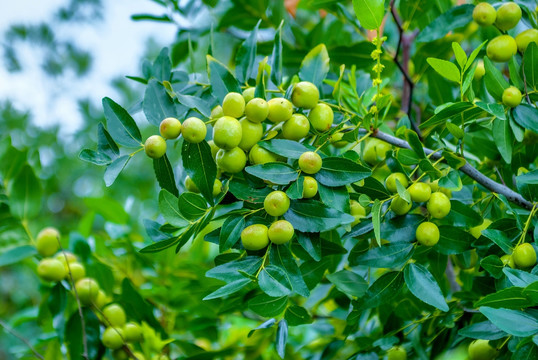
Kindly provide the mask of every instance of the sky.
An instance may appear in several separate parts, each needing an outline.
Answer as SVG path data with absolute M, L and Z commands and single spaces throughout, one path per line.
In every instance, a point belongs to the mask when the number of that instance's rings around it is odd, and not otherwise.
M 165 46 L 171 43 L 175 35 L 176 28 L 172 25 L 150 22 L 135 22 L 130 19 L 131 14 L 142 13 L 162 13 L 162 8 L 149 0 L 103 0 L 105 19 L 98 25 L 79 25 L 57 32 L 58 37 L 64 39 L 73 39 L 80 48 L 89 50 L 94 58 L 91 72 L 82 78 L 63 76 L 58 80 L 48 76 L 42 71 L 34 57 L 39 54 L 28 46 L 22 46 L 21 51 L 24 72 L 8 73 L 4 65 L 0 63 L 0 100 L 10 99 L 19 110 L 30 110 L 34 123 L 41 127 L 47 127 L 57 123 L 61 123 L 61 133 L 68 134 L 75 132 L 83 121 L 76 102 L 78 98 L 89 98 L 97 105 L 105 95 L 114 98 L 116 92 L 110 85 L 111 80 L 120 76 L 141 74 L 141 62 L 147 39 L 152 38 L 158 43 Z M 19 0 L 6 2 L 0 12 L 0 36 L 12 24 L 29 24 L 50 19 L 52 15 L 66 0 Z

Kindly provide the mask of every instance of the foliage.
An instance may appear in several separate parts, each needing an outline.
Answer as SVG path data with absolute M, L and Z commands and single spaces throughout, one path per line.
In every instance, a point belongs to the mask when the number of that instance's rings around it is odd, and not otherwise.
M 411 359 L 447 358 L 476 339 L 489 340 L 499 358 L 533 358 L 537 352 L 536 274 L 538 114 L 535 78 L 538 44 L 532 43 L 505 63 L 495 63 L 487 57 L 489 40 L 502 33 L 493 26 L 480 28 L 472 21 L 473 5 L 453 6 L 450 1 L 409 3 L 374 1 L 302 1 L 292 17 L 279 2 L 233 0 L 223 1 L 160 2 L 166 15 L 140 14 L 132 18 L 173 24 L 176 16 L 196 19 L 196 13 L 209 14 L 218 21 L 193 21 L 180 27 L 176 42 L 142 65 L 142 73 L 128 78 L 146 86 L 139 105 L 133 108 L 107 97 L 103 99 L 104 118 L 88 127 L 97 133 L 95 146 L 80 151 L 81 160 L 104 167 L 105 193 L 116 196 L 85 197 L 82 202 L 87 209 L 76 226 L 74 219 L 41 219 L 43 194 L 52 188 L 32 151 L 13 147 L 13 136 L 0 142 L 3 237 L 15 240 L 0 257 L 0 267 L 34 269 L 41 258 L 31 245 L 39 228 L 56 222 L 62 231 L 61 246 L 76 255 L 108 299 L 124 307 L 128 319 L 141 325 L 144 341 L 123 346 L 127 355 L 138 358 L 165 354 L 175 359 L 268 358 L 368 359 L 386 355 L 395 345 L 403 348 Z M 254 97 L 294 101 L 299 82 L 310 81 L 320 92 L 319 102 L 331 115 L 328 128 L 318 128 L 313 109 L 294 107 L 294 113 L 309 116 L 310 132 L 298 141 L 284 138 L 281 124 L 265 121 L 258 145 L 272 160 L 260 163 L 251 158 L 242 171 L 227 173 L 222 164 L 223 149 L 214 155 L 213 131 L 228 93 L 254 90 Z M 40 305 L 17 312 L 3 328 L 10 330 L 33 320 L 39 323 L 43 336 L 32 337 L 31 348 L 11 347 L 20 358 L 34 351 L 48 358 L 111 358 L 100 339 L 108 323 L 96 298 L 85 307 L 71 277 L 55 284 L 42 281 Z M 255 224 L 270 227 L 278 217 L 268 215 L 265 199 L 274 190 L 283 190 L 291 201 L 281 217 L 294 227 L 293 239 L 283 244 L 271 243 L 259 250 L 245 250 L 245 228 Z M 166 140 L 166 155 L 152 160 L 144 156 L 145 139 L 159 133 L 159 123 L 167 117 L 203 119 L 208 131 L 204 141 Z M 535 9 L 522 1 L 523 18 L 510 35 L 538 25 Z M 503 91 L 512 84 L 524 95 L 520 105 L 507 106 Z M 321 157 L 321 168 L 315 172 L 302 165 L 302 155 L 313 151 Z M 306 176 L 314 177 L 318 187 L 314 196 L 305 196 Z M 147 202 L 158 204 L 158 216 L 143 209 Z M 68 180 L 71 160 L 65 159 L 60 167 Z M 146 235 L 138 233 L 139 216 L 143 218 Z M 132 194 L 128 205 L 124 193 L 115 194 L 121 188 Z M 184 184 L 188 175 L 198 192 Z M 426 223 L 431 232 L 416 233 Z M 476 75 L 480 65 L 486 70 L 483 77 Z M 408 185 L 423 184 L 420 193 Z M 217 178 L 223 187 L 213 189 Z

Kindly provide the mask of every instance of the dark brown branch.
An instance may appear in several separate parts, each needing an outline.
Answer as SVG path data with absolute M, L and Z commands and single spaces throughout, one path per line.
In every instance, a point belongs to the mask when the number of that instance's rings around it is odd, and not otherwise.
M 471 165 L 470 163 L 466 162 L 467 163 L 457 170 L 459 170 L 492 192 L 504 195 L 508 200 L 526 209 L 530 210 L 533 208 L 533 204 L 529 200 L 525 199 L 522 195 L 505 186 L 494 181 L 483 174 Z M 377 138 L 398 147 L 402 148 L 411 149 L 411 148 L 408 142 L 404 140 L 380 131 L 376 131 L 369 136 Z M 439 160 L 442 156 L 441 152 L 435 152 L 428 148 L 423 148 L 427 156 L 431 154 L 430 158 L 434 160 Z M 358 133 L 366 133 L 366 130 L 362 129 Z
M 30 343 L 30 342 L 19 334 L 13 329 L 8 326 L 4 321 L 0 320 L 0 326 L 1 326 L 9 333 L 17 338 L 25 344 L 32 352 L 35 356 L 35 357 L 39 359 L 44 360 L 44 357 L 39 353 L 37 351 Z

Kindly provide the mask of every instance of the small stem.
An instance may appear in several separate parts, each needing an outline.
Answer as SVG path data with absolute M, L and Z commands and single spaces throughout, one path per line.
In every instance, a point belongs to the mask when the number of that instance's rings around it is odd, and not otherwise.
M 537 207 L 538 204 L 534 204 L 534 205 L 529 215 L 524 228 L 516 246 L 516 247 L 525 240 L 526 235 L 532 219 L 536 211 L 538 210 Z
M 5 330 L 7 332 L 14 336 L 24 343 L 32 352 L 35 356 L 35 357 L 39 359 L 44 360 L 44 358 L 30 343 L 30 342 L 13 329 L 7 325 L 4 321 L 0 320 L 0 326 L 2 326 Z

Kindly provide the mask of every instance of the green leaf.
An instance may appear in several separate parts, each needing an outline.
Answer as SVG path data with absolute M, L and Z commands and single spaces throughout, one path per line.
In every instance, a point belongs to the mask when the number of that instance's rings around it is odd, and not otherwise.
M 298 142 L 289 140 L 279 139 L 272 139 L 272 140 L 260 142 L 257 144 L 261 147 L 275 154 L 291 159 L 298 159 L 303 153 L 311 150 L 311 148 L 308 148 L 304 145 Z
M 448 311 L 449 309 L 442 292 L 437 282 L 431 273 L 424 266 L 417 263 L 411 263 L 406 266 L 404 272 L 405 282 L 412 294 L 422 301 L 443 311 Z
M 485 321 L 473 324 L 472 324 L 459 330 L 458 333 L 461 336 L 476 339 L 493 340 L 497 340 L 507 336 L 505 332 L 501 330 L 489 321 Z
M 328 206 L 332 208 L 346 212 L 349 212 L 350 208 L 350 204 L 349 193 L 345 186 L 337 187 L 328 187 L 318 182 L 318 192 L 320 196 L 321 201 Z
M 429 57 L 427 60 L 428 64 L 440 75 L 451 81 L 455 82 L 460 83 L 461 79 L 460 78 L 461 75 L 459 70 L 455 64 L 451 62 L 445 60 L 433 58 Z
M 284 214 L 284 218 L 291 223 L 296 230 L 304 232 L 319 232 L 331 230 L 340 226 L 354 222 L 354 217 L 350 215 L 331 208 L 318 201 L 310 200 L 298 200 L 292 202 L 288 211 Z
M 265 329 L 272 327 L 276 322 L 277 321 L 273 318 L 266 321 L 257 327 L 253 329 L 248 333 L 247 337 L 251 337 L 251 336 L 256 330 Z
M 455 58 L 461 70 L 465 69 L 465 66 L 467 62 L 467 56 L 465 52 L 462 48 L 460 44 L 456 42 L 452 42 L 452 48 L 454 52 Z
M 178 198 L 167 190 L 166 189 L 162 189 L 159 194 L 159 209 L 165 220 L 170 224 L 176 227 L 181 228 L 186 226 L 190 223 L 183 217 L 179 211 L 178 204 Z
M 368 284 L 365 279 L 358 274 L 354 272 L 346 270 L 342 270 L 337 272 L 327 275 L 327 279 L 336 286 L 338 290 L 346 294 L 357 297 L 362 297 L 366 292 L 368 288 Z
M 161 324 L 156 319 L 153 312 L 153 306 L 148 303 L 134 287 L 130 280 L 125 277 L 121 285 L 121 295 L 118 299 L 118 302 L 123 306 L 128 318 L 134 321 L 140 322 L 144 321 L 150 325 L 154 330 L 158 331 L 161 335 L 165 334 Z
M 178 201 L 179 211 L 183 216 L 185 218 L 189 220 L 196 220 L 200 218 L 207 213 L 207 206 L 206 202 L 203 197 L 197 194 L 190 192 L 185 192 L 180 195 Z
M 293 181 L 297 180 L 299 174 L 294 168 L 287 164 L 279 162 L 270 162 L 268 163 L 245 167 L 245 171 L 248 173 L 258 178 L 269 181 L 275 184 L 282 185 L 286 185 Z
M 11 183 L 9 200 L 10 210 L 13 216 L 22 220 L 28 220 L 38 215 L 41 209 L 42 195 L 42 189 L 41 184 L 30 165 L 25 164 L 15 177 Z
M 346 158 L 333 157 L 323 158 L 322 166 L 319 172 L 315 174 L 315 179 L 322 184 L 331 187 L 336 187 L 345 185 L 365 179 L 371 175 L 370 169 Z
M 283 270 L 288 281 L 291 285 L 293 291 L 304 297 L 308 297 L 310 293 L 304 281 L 299 268 L 292 254 L 286 245 L 276 245 L 271 247 L 270 258 L 270 263 L 282 269 Z
M 253 281 L 247 278 L 243 278 L 241 279 L 235 280 L 221 287 L 217 290 L 204 297 L 203 300 L 209 300 L 224 297 L 239 291 L 248 285 Z
M 236 75 L 239 81 L 245 83 L 249 80 L 254 68 L 254 63 L 256 58 L 258 29 L 261 22 L 260 19 L 257 24 L 251 32 L 247 38 L 242 44 L 236 54 Z
M 300 79 L 304 81 L 309 81 L 319 87 L 322 83 L 326 76 L 329 70 L 329 57 L 326 46 L 323 44 L 319 44 L 308 53 L 302 61 L 301 66 L 299 73 Z
M 471 103 L 467 102 L 456 102 L 449 105 L 445 107 L 420 125 L 421 130 L 422 129 L 435 126 L 442 124 L 447 120 L 452 118 L 457 119 L 461 122 L 462 115 L 466 123 L 467 122 L 477 117 L 484 112 L 483 110 L 475 106 Z
M 461 6 L 453 7 L 439 16 L 420 32 L 416 39 L 417 42 L 430 42 L 444 37 L 445 35 L 454 30 L 468 25 L 469 21 L 472 17 L 472 13 L 474 9 L 474 5 L 466 4 Z
M 523 295 L 531 300 L 534 304 L 538 304 L 538 281 L 531 283 L 525 287 L 523 291 Z
M 176 92 L 176 96 L 180 104 L 181 104 L 188 108 L 197 110 L 201 114 L 205 117 L 210 117 L 211 113 L 211 109 L 208 102 L 202 98 L 196 96 L 188 95 L 184 95 Z
M 376 179 L 372 177 L 368 177 L 364 179 L 364 184 L 361 186 L 357 186 L 356 184 L 352 184 L 353 189 L 359 194 L 366 194 L 369 198 L 374 199 L 384 200 L 390 198 L 391 195 L 385 187 Z
M 167 190 L 174 195 L 178 197 L 179 193 L 176 184 L 172 167 L 168 158 L 166 154 L 160 158 L 153 160 L 153 165 L 155 174 L 160 187 Z
M 219 241 L 219 250 L 221 253 L 232 248 L 236 244 L 240 237 L 241 232 L 245 226 L 245 220 L 244 216 L 240 215 L 238 216 L 231 216 L 226 219 L 224 223 L 220 232 Z
M 79 158 L 84 161 L 89 162 L 96 165 L 101 166 L 110 164 L 113 161 L 106 155 L 98 152 L 94 150 L 88 149 L 83 149 L 79 154 Z
M 494 278 L 499 279 L 502 277 L 504 265 L 503 263 L 498 256 L 492 255 L 491 255 L 481 260 L 480 265 L 494 277 Z
M 88 308 L 81 309 L 84 320 L 85 329 L 84 327 L 86 337 L 83 340 L 82 333 L 82 322 L 79 312 L 75 311 L 69 318 L 65 326 L 65 337 L 70 359 L 74 359 L 79 360 L 83 359 L 82 355 L 84 352 L 84 342 L 86 343 L 88 350 L 88 357 L 93 359 L 97 357 L 98 350 L 101 344 L 100 335 L 100 325 L 99 320 L 92 310 Z
M 478 301 L 474 303 L 474 307 L 489 306 L 487 307 L 498 308 L 519 309 L 531 306 L 534 304 L 523 294 L 523 288 L 519 287 L 508 287 L 510 288 L 501 289 L 494 293 L 489 294 Z
M 356 15 L 362 27 L 368 30 L 372 30 L 379 29 L 381 25 L 385 12 L 383 0 L 353 0 L 353 7 Z
M 212 155 L 211 150 L 207 142 L 203 141 L 199 143 L 189 143 L 185 141 L 182 148 L 182 158 L 184 167 L 187 174 L 194 182 L 204 197 L 210 204 L 214 204 L 213 192 L 213 188 L 216 177 L 217 171 L 216 165 Z
M 232 194 L 237 198 L 244 201 L 251 203 L 263 203 L 265 198 L 271 191 L 271 189 L 267 187 L 259 188 L 253 188 L 252 185 L 235 178 L 229 182 L 229 189 Z
M 405 130 L 405 137 L 409 144 L 413 150 L 418 156 L 419 158 L 423 159 L 427 158 L 424 152 L 423 146 L 418 136 L 415 131 L 411 130 L 407 129 L 409 130 Z
M 490 229 L 486 229 L 481 231 L 482 235 L 489 239 L 497 245 L 503 250 L 505 254 L 511 254 L 512 252 L 512 245 L 510 240 L 503 232 L 499 230 Z
M 464 136 L 464 132 L 461 128 L 461 127 L 450 122 L 446 122 L 446 126 L 449 131 L 454 137 L 458 139 L 462 139 Z
M 256 77 L 256 84 L 254 96 L 259 98 L 266 99 L 266 83 L 267 85 L 270 69 L 267 63 L 268 58 L 266 57 L 261 61 L 259 62 L 258 69 L 258 73 Z
M 441 253 L 446 255 L 457 254 L 463 253 L 471 248 L 471 243 L 475 240 L 468 232 L 463 230 L 463 229 L 448 225 L 443 225 L 439 227 L 440 235 L 440 239 L 434 249 Z
M 119 149 L 117 145 L 102 123 L 99 123 L 98 128 L 98 152 L 107 156 L 112 159 L 116 158 L 119 154 Z
M 285 350 L 288 337 L 288 327 L 286 319 L 282 319 L 279 323 L 278 325 L 276 337 L 275 341 L 276 345 L 276 348 L 277 352 L 282 359 L 284 359 L 285 355 Z
M 274 84 L 278 86 L 282 83 L 282 64 L 283 60 L 282 53 L 282 34 L 283 20 L 275 33 L 275 37 L 271 59 L 271 79 Z
M 512 160 L 512 144 L 514 141 L 511 129 L 510 128 L 508 120 L 503 120 L 496 118 L 493 122 L 492 132 L 495 143 L 502 157 L 507 164 L 510 164 Z
M 261 294 L 251 299 L 248 303 L 248 308 L 258 314 L 265 317 L 273 317 L 278 315 L 282 313 L 286 307 L 288 301 L 287 296 L 277 297 L 272 297 L 266 294 Z
M 271 264 L 263 268 L 259 275 L 258 280 L 259 285 L 261 290 L 265 292 L 268 296 L 277 297 L 289 295 L 291 292 L 291 285 L 289 281 L 285 271 L 279 267 Z
M 528 86 L 536 91 L 538 88 L 538 44 L 535 42 L 531 42 L 527 47 L 523 56 L 523 60 L 522 64 L 523 70 L 526 80 Z
M 476 212 L 469 206 L 459 201 L 455 200 L 451 200 L 451 208 L 449 213 L 446 218 L 447 222 L 457 227 L 472 227 L 477 226 L 481 224 L 483 220 L 482 216 Z M 441 186 L 441 184 L 438 185 Z
M 37 250 L 34 246 L 26 245 L 15 247 L 3 252 L 0 255 L 0 267 L 14 264 L 29 257 L 33 256 L 37 254 Z
M 245 278 L 239 271 L 252 275 L 256 273 L 262 264 L 263 262 L 263 258 L 254 256 L 248 256 L 239 260 L 229 262 L 215 267 L 206 272 L 206 276 L 212 278 L 218 279 L 224 281 L 229 282 Z
M 169 81 L 171 74 L 171 67 L 172 67 L 169 55 L 169 51 L 167 47 L 164 47 L 161 51 L 156 59 L 153 64 L 151 73 L 157 80 L 162 81 Z
M 412 255 L 414 251 L 414 244 L 410 243 L 391 243 L 391 244 L 373 248 L 353 260 L 354 263 L 375 268 L 397 268 L 405 263 Z
M 509 67 L 509 75 L 510 81 L 516 88 L 520 89 L 524 89 L 524 84 L 520 74 L 521 74 L 521 68 L 515 57 L 511 57 L 508 63 Z
M 210 80 L 212 92 L 215 97 L 222 103 L 225 96 L 230 92 L 236 92 L 241 93 L 241 89 L 238 81 L 224 65 L 210 55 L 207 55 L 208 73 Z
M 521 287 L 525 287 L 533 283 L 538 281 L 538 276 L 534 274 L 529 273 L 525 271 L 503 267 L 503 272 L 507 277 L 510 282 L 515 286 Z
M 515 121 L 524 128 L 532 131 L 538 134 L 538 121 L 535 120 L 538 118 L 538 109 L 535 108 L 527 104 L 521 104 L 513 109 L 512 110 L 512 114 Z
M 478 47 L 473 50 L 469 57 L 464 69 L 466 71 L 471 66 L 478 55 L 480 51 L 487 42 L 487 40 L 483 42 L 478 46 Z
M 105 171 L 104 176 L 105 185 L 108 187 L 112 185 L 131 159 L 132 157 L 129 155 L 123 155 L 114 160 L 111 164 L 108 165 Z
M 384 274 L 373 283 L 368 289 L 367 293 L 362 299 L 362 308 L 374 308 L 395 298 L 400 291 L 404 283 L 404 278 L 402 272 L 398 271 L 393 271 Z
M 321 261 L 321 242 L 318 234 L 314 233 L 307 234 L 302 232 L 297 231 L 296 234 L 298 242 L 305 251 L 316 261 Z
M 151 79 L 148 84 L 145 91 L 143 105 L 143 110 L 147 119 L 152 125 L 159 126 L 161 121 L 168 117 L 180 118 L 180 111 L 166 90 L 164 86 L 154 79 Z
M 286 191 L 286 193 L 290 199 L 295 200 L 295 199 L 299 199 L 303 197 L 304 187 L 304 177 L 300 176 L 297 180 L 292 183 Z M 318 183 L 318 187 L 319 189 L 319 185 Z
M 381 207 L 382 203 L 377 199 L 376 199 L 372 207 L 372 219 L 375 237 L 378 246 L 381 246 L 381 232 L 380 228 L 381 216 Z
M 112 99 L 105 97 L 102 101 L 105 117 L 107 121 L 108 130 L 115 141 L 124 146 L 133 148 L 143 146 L 140 131 L 134 120 L 125 109 L 113 101 Z
M 526 198 L 532 201 L 538 200 L 538 170 L 533 170 L 533 171 L 520 175 L 516 177 L 516 183 L 518 191 Z M 535 227 L 535 232 L 536 230 L 538 227 Z
M 407 165 L 409 166 L 418 164 L 418 163 L 420 159 L 418 155 L 416 154 L 414 150 L 402 148 L 397 150 L 397 160 L 403 165 Z M 447 125 L 449 124 L 448 122 Z
M 309 314 L 306 309 L 300 306 L 294 305 L 287 308 L 284 317 L 288 323 L 292 326 L 296 326 L 304 324 L 309 324 L 313 322 L 312 318 Z
M 402 185 L 398 179 L 396 179 L 397 192 L 399 196 L 409 204 L 411 203 L 411 197 L 409 191 Z
M 499 308 L 501 309 L 496 309 L 489 307 L 482 307 L 478 310 L 483 314 L 496 326 L 507 333 L 515 336 L 524 337 L 531 336 L 538 333 L 538 321 L 533 317 L 525 312 L 514 310 Z
M 119 224 L 125 224 L 129 220 L 129 216 L 126 212 L 121 204 L 112 198 L 104 197 L 99 198 L 84 198 L 84 203 L 88 208 L 88 209 L 96 212 L 103 216 L 105 220 Z
M 484 64 L 486 72 L 484 78 L 485 84 L 488 91 L 493 98 L 498 101 L 502 101 L 502 94 L 505 89 L 509 87 L 509 84 L 503 76 L 502 74 L 495 66 L 488 57 L 484 57 Z

